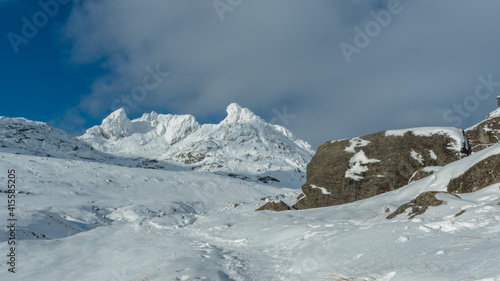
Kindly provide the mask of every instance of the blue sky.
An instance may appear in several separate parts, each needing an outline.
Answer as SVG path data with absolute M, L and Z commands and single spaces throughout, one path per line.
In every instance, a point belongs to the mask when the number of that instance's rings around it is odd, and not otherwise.
M 80 1 L 42 0 L 41 3 L 57 3 L 58 9 L 26 44 L 19 44 L 17 55 L 9 39 L 11 32 L 22 36 L 23 17 L 32 22 L 44 10 L 36 1 L 18 0 L 0 0 L 0 15 L 2 19 L 0 51 L 2 60 L 0 71 L 3 98 L 0 104 L 0 116 L 19 117 L 46 122 L 76 135 L 83 133 L 85 129 L 98 123 L 118 106 L 125 106 L 131 118 L 153 110 L 160 113 L 193 114 L 200 123 L 217 122 L 224 118 L 226 105 L 235 102 L 249 108 L 267 120 L 285 126 L 302 138 L 317 146 L 329 140 L 363 135 L 383 130 L 419 126 L 456 126 L 467 127 L 483 119 L 486 114 L 496 108 L 496 98 L 500 93 L 500 65 L 498 55 L 500 40 L 498 35 L 500 2 L 492 0 L 467 1 L 463 0 L 416 1 L 402 0 L 307 1 L 295 0 L 190 1 L 180 0 L 112 1 L 96 0 Z M 480 83 L 486 80 L 494 81 L 490 88 Z
M 42 9 L 35 1 L 1 1 L 0 6 L 0 15 L 3 23 L 0 27 L 3 40 L 0 45 L 0 52 L 2 56 L 0 67 L 3 100 L 0 104 L 0 112 L 1 116 L 18 117 L 24 117 L 32 120 L 45 121 L 56 119 L 69 108 L 78 104 L 81 96 L 90 93 L 93 80 L 102 75 L 103 71 L 98 64 L 88 65 L 76 65 L 69 62 L 70 55 L 67 47 L 61 40 L 60 31 L 69 16 L 71 5 L 60 5 L 60 12 L 44 26 L 38 29 L 37 35 L 33 38 L 28 40 L 28 44 L 19 44 L 17 53 L 6 36 L 11 32 L 22 36 L 23 16 L 31 20 L 33 15 Z

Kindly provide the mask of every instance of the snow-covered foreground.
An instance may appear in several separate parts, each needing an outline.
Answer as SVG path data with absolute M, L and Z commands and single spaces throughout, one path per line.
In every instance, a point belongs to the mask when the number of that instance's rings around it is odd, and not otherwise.
M 429 177 L 398 190 L 369 199 L 340 206 L 299 211 L 274 212 L 270 211 L 254 212 L 263 202 L 260 198 L 274 195 L 291 204 L 301 190 L 274 187 L 209 173 L 155 170 L 122 167 L 90 162 L 0 153 L 0 177 L 6 182 L 8 169 L 16 169 L 17 191 L 30 192 L 16 194 L 17 237 L 16 250 L 16 274 L 7 272 L 8 236 L 7 227 L 0 228 L 0 280 L 293 280 L 500 280 L 500 205 L 500 184 L 495 184 L 475 193 L 459 195 L 462 199 L 446 194 L 436 195 L 446 204 L 430 208 L 426 213 L 411 220 L 402 215 L 387 221 L 386 207 L 392 211 L 425 190 L 445 190 L 447 181 L 484 157 L 500 152 L 498 145 L 485 151 L 451 164 Z M 3 187 L 0 196 L 0 221 L 7 225 L 7 196 Z

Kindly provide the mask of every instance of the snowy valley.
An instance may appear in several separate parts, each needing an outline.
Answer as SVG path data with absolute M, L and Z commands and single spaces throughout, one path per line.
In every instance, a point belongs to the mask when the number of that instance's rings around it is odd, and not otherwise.
M 7 255 L 10 251 L 8 227 L 0 229 L 0 280 L 308 280 L 471 280 L 500 281 L 500 181 L 486 182 L 484 187 L 469 193 L 447 194 L 450 181 L 471 174 L 471 169 L 487 161 L 488 168 L 500 163 L 500 144 L 493 144 L 469 155 L 459 154 L 469 144 L 459 130 L 430 128 L 444 140 L 441 154 L 436 148 L 426 157 L 410 149 L 406 156 L 417 164 L 427 162 L 422 171 L 433 170 L 420 179 L 406 181 L 404 186 L 372 197 L 334 206 L 280 212 L 255 210 L 267 203 L 282 201 L 291 207 L 304 192 L 299 188 L 306 183 L 306 168 L 315 153 L 307 142 L 297 139 L 288 129 L 267 123 L 247 109 L 232 103 L 227 109 L 228 116 L 219 124 L 199 124 L 191 115 L 144 114 L 140 119 L 130 120 L 122 109 L 112 113 L 101 125 L 89 129 L 85 135 L 76 138 L 42 123 L 19 118 L 0 118 L 0 164 L 3 181 L 7 183 L 7 170 L 16 170 L 16 274 L 10 274 Z M 360 137 L 339 146 L 347 158 L 345 180 L 364 181 L 370 168 L 375 171 L 379 163 L 367 154 L 369 142 Z M 387 217 L 421 194 L 436 190 L 435 199 L 443 204 L 426 206 L 425 212 L 410 218 L 411 208 L 405 208 L 391 219 Z M 1 221 L 7 223 L 8 189 L 3 185 L 0 193 Z M 323 186 L 311 184 L 311 191 L 323 196 L 335 196 Z M 451 152 L 454 158 L 438 167 L 434 165 Z M 386 135 L 404 135 L 406 131 L 392 131 Z M 376 172 L 374 178 L 390 178 L 389 173 L 383 175 Z M 443 131 L 453 135 L 451 146 Z M 493 178 L 498 178 L 498 170 L 492 169 Z

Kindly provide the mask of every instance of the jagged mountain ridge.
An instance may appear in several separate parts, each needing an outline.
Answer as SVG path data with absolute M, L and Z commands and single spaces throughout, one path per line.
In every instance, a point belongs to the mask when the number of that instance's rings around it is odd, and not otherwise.
M 306 142 L 297 138 L 286 128 L 268 123 L 248 109 L 233 103 L 227 107 L 227 117 L 218 124 L 199 124 L 192 115 L 165 115 L 154 112 L 145 114 L 138 119 L 130 120 L 123 109 L 117 110 L 104 119 L 101 125 L 92 127 L 78 139 L 88 143 L 93 147 L 103 152 L 126 157 L 145 157 L 151 159 L 176 162 L 193 170 L 219 172 L 228 174 L 235 177 L 259 179 L 264 182 L 271 181 L 296 184 L 304 181 L 306 166 L 314 153 L 310 145 Z

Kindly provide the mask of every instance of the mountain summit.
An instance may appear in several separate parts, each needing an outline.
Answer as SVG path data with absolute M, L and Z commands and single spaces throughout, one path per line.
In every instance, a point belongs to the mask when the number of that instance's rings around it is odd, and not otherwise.
M 268 123 L 248 109 L 233 103 L 227 107 L 227 117 L 218 124 L 199 124 L 193 115 L 165 115 L 152 112 L 132 121 L 127 117 L 123 109 L 117 110 L 104 119 L 101 125 L 92 127 L 79 139 L 88 143 L 93 147 L 103 152 L 121 156 L 146 158 L 165 161 L 174 161 L 193 170 L 218 172 L 241 178 L 259 180 L 265 182 L 272 181 L 287 184 L 296 184 L 305 181 L 305 169 L 314 152 L 308 143 L 297 138 L 286 128 Z
M 259 123 L 264 122 L 261 118 L 254 114 L 253 112 L 246 108 L 243 108 L 234 102 L 227 107 L 226 111 L 228 115 L 227 116 L 221 123 L 224 124 L 240 123 L 257 122 Z

